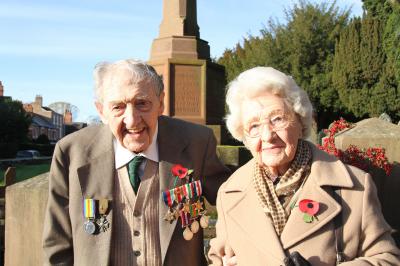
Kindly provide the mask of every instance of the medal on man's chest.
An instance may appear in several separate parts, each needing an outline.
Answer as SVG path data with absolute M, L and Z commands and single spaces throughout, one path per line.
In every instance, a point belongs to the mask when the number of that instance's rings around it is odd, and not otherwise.
M 191 240 L 194 234 L 198 232 L 200 227 L 204 228 L 208 227 L 208 216 L 205 215 L 206 211 L 203 206 L 202 186 L 200 180 L 194 180 L 192 176 L 193 170 L 187 169 L 180 165 L 174 165 L 171 171 L 173 176 L 175 177 L 174 188 L 162 192 L 163 201 L 169 208 L 164 217 L 165 220 L 171 223 L 178 218 L 181 222 L 182 228 L 185 228 L 183 232 L 183 236 L 185 240 Z
M 109 209 L 109 204 L 110 200 L 106 199 L 101 199 L 97 200 L 92 198 L 84 198 L 82 203 L 83 207 L 83 214 L 85 221 L 83 225 L 83 228 L 86 233 L 91 235 L 96 234 L 102 232 L 106 232 L 111 225 L 107 219 L 107 212 Z
M 99 228 L 102 232 L 105 232 L 109 227 L 109 223 L 107 219 L 106 218 L 106 214 L 108 207 L 108 200 L 106 199 L 100 199 L 99 202 L 99 213 L 100 217 L 97 221 Z
M 84 231 L 89 234 L 94 234 L 96 230 L 95 218 L 96 216 L 96 203 L 94 199 L 89 199 L 91 198 L 87 199 L 83 199 L 83 213 L 84 217 L 86 220 L 84 223 Z

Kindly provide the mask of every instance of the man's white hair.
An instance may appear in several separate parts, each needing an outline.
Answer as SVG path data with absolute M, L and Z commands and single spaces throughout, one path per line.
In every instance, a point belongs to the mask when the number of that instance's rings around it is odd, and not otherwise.
M 108 86 L 114 86 L 124 84 L 136 85 L 140 82 L 145 81 L 150 83 L 155 90 L 157 96 L 160 96 L 164 88 L 162 78 L 157 73 L 153 67 L 142 61 L 133 59 L 127 59 L 109 63 L 111 62 L 101 62 L 96 65 L 93 73 L 95 85 L 94 89 L 96 101 L 102 102 L 104 89 Z

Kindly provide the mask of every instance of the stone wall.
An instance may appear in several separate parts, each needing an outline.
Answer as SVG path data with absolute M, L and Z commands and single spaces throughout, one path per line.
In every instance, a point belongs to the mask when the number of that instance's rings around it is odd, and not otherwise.
M 6 208 L 5 199 L 5 192 L 7 187 L 15 183 L 16 175 L 16 168 L 14 167 L 8 167 L 4 173 L 4 177 L 3 186 L 0 186 L 0 265 L 3 265 L 4 263 L 5 240 L 5 206 Z
M 11 186 L 7 187 L 6 196 L 6 209 L 5 232 L 5 266 L 43 265 L 42 242 L 43 221 L 48 195 L 48 173 L 46 173 L 22 182 L 17 183 Z

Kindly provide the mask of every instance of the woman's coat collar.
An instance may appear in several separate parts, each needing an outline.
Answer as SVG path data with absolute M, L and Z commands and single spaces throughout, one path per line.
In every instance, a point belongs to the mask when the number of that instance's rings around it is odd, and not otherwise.
M 277 236 L 272 225 L 272 220 L 263 212 L 261 208 L 257 208 L 259 204 L 252 181 L 252 176 L 255 162 L 254 158 L 237 171 L 221 190 L 225 199 L 229 198 L 229 202 L 226 207 L 227 214 L 245 233 L 250 239 L 262 252 L 270 254 L 272 258 L 279 260 L 284 256 L 283 249 L 287 249 L 303 240 L 321 228 L 329 222 L 341 211 L 341 207 L 330 194 L 329 187 L 352 188 L 353 183 L 345 165 L 334 157 L 325 153 L 312 144 L 313 160 L 310 176 L 299 194 L 299 200 L 307 198 L 320 202 L 321 208 L 318 214 L 318 219 L 311 223 L 305 223 L 303 220 L 303 214 L 298 207 L 294 208 L 280 237 Z M 280 240 L 281 245 L 271 245 L 271 242 L 279 242 Z M 267 236 L 270 241 L 264 241 Z

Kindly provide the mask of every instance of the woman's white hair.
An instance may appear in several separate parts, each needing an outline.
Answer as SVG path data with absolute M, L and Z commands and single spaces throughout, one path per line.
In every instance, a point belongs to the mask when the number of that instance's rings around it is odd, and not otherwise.
M 299 116 L 302 127 L 302 138 L 307 138 L 310 133 L 312 121 L 312 106 L 307 93 L 296 84 L 292 77 L 285 74 L 271 67 L 256 67 L 241 73 L 238 77 L 228 84 L 226 100 L 229 110 L 226 119 L 227 128 L 235 139 L 242 141 L 244 140 L 244 130 L 241 117 L 242 111 L 241 109 L 243 101 L 249 99 L 259 96 L 266 92 L 270 92 L 283 98 L 287 105 Z
M 133 59 L 127 59 L 125 60 L 120 60 L 112 63 L 108 62 L 100 62 L 95 67 L 93 73 L 95 85 L 94 87 L 95 97 L 97 101 L 102 102 L 104 89 L 108 86 L 117 86 L 123 84 L 137 85 L 139 83 L 143 81 L 149 82 L 155 90 L 157 96 L 159 97 L 164 88 L 162 79 L 151 65 L 149 65 L 142 61 Z

